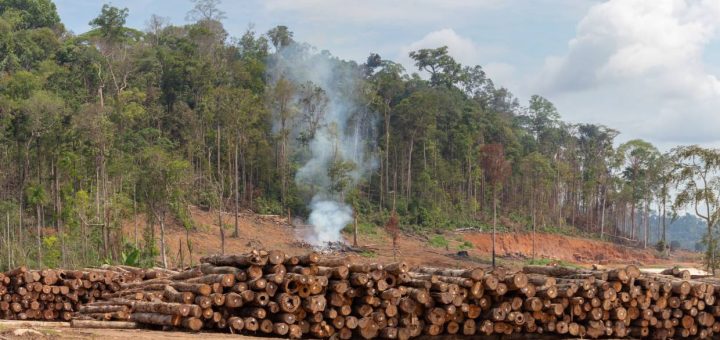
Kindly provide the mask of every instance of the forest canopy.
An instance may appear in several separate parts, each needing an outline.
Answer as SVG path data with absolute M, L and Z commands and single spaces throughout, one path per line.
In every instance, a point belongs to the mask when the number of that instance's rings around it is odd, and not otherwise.
M 0 255 L 0 265 L 77 266 L 120 261 L 133 251 L 149 264 L 158 259 L 166 264 L 164 230 L 170 222 L 192 231 L 188 205 L 227 212 L 248 209 L 261 213 L 309 217 L 317 199 L 329 199 L 348 206 L 361 222 L 381 226 L 395 213 L 403 231 L 467 228 L 487 229 L 497 209 L 500 230 L 579 233 L 642 247 L 667 246 L 665 229 L 677 212 L 696 211 L 703 222 L 708 263 L 714 267 L 720 211 L 720 151 L 685 145 L 664 154 L 647 141 L 636 139 L 620 144 L 616 141 L 619 131 L 602 125 L 564 122 L 555 104 L 538 94 L 524 102 L 488 77 L 481 65 L 462 65 L 442 46 L 409 52 L 415 67 L 408 69 L 373 52 L 362 63 L 344 60 L 296 40 L 291 28 L 281 25 L 263 33 L 249 29 L 240 37 L 231 37 L 221 24 L 226 15 L 217 7 L 218 1 L 198 0 L 188 13 L 190 23 L 177 26 L 154 14 L 142 30 L 125 26 L 129 10 L 105 4 L 86 32 L 76 34 L 66 31 L 51 0 L 0 0 L 0 186 L 0 212 L 6 224 L 1 236 L 7 251 Z M 139 214 L 145 217 L 139 232 L 123 234 L 121 224 Z M 320 172 L 307 172 L 314 159 L 321 164 Z M 236 223 L 229 231 L 229 238 L 243 232 Z M 319 158 L 321 139 L 329 153 Z

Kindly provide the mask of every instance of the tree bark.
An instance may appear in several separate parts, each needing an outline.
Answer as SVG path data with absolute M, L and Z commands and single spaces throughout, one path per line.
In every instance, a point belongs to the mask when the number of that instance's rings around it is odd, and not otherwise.
M 164 221 L 165 217 L 163 212 L 161 217 L 160 215 L 158 218 L 160 224 L 161 238 L 161 253 L 163 268 L 167 268 L 166 248 L 165 247 L 165 225 Z
M 601 240 L 604 240 L 605 214 L 605 210 L 607 194 L 606 189 L 603 189 L 602 205 L 601 210 L 602 210 L 601 215 L 600 228 Z
M 411 137 L 410 141 L 408 158 L 407 177 L 407 189 L 406 187 L 407 192 L 406 197 L 409 199 L 412 193 L 411 191 L 412 175 L 412 157 L 414 145 L 414 133 Z
M 237 140 L 235 144 L 234 165 L 234 171 L 235 169 L 234 178 L 234 230 L 233 237 L 238 239 L 239 235 L 239 215 L 238 217 L 239 211 L 239 184 L 238 153 L 238 144 Z
M 41 210 L 41 206 L 39 202 L 36 202 L 36 215 L 37 221 L 36 225 L 37 241 L 37 265 L 39 268 L 42 267 L 42 241 Z
M 220 191 L 220 200 L 219 198 L 220 203 L 218 207 L 218 221 L 220 234 L 221 246 L 221 254 L 225 254 L 225 235 L 223 226 L 222 215 L 221 216 L 222 212 L 221 206 L 222 208 L 222 191 Z
M 666 241 L 666 196 L 664 192 L 663 191 L 662 206 L 662 240 L 664 244 Z
M 635 238 L 635 203 L 634 198 L 633 201 L 632 200 L 630 210 L 630 215 L 631 233 L 630 238 L 634 240 Z
M 494 269 L 496 266 L 496 235 L 497 215 L 497 197 L 496 199 L 497 193 L 496 195 L 497 188 L 493 188 L 493 220 L 492 243 L 492 265 Z

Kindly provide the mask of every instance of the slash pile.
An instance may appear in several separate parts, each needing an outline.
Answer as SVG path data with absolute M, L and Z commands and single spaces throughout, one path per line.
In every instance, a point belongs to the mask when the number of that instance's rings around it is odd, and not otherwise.
M 216 255 L 203 258 L 200 265 L 178 272 L 144 272 L 139 269 L 125 268 L 103 271 L 103 277 L 115 277 L 90 288 L 72 288 L 68 280 L 89 280 L 90 271 L 70 275 L 65 270 L 65 279 L 53 283 L 78 294 L 77 302 L 64 305 L 46 303 L 49 294 L 60 303 L 71 299 L 61 292 L 38 293 L 35 299 L 19 294 L 19 274 L 8 273 L 3 298 L 18 303 L 20 307 L 3 309 L 6 318 L 20 318 L 21 311 L 28 319 L 30 310 L 59 310 L 58 315 L 48 313 L 48 319 L 101 320 L 88 322 L 125 321 L 131 325 L 151 325 L 192 330 L 216 330 L 257 335 L 345 339 L 368 338 L 407 339 L 420 336 L 450 335 L 537 334 L 593 338 L 677 338 L 682 337 L 711 338 L 720 334 L 720 282 L 709 279 L 691 279 L 687 273 L 668 271 L 666 275 L 641 273 L 635 266 L 609 270 L 588 270 L 557 267 L 528 266 L 519 271 L 472 269 L 410 268 L 405 263 L 377 264 L 361 264 L 347 258 L 323 256 L 313 252 L 302 256 L 288 256 L 280 251 L 253 251 L 242 255 Z M 33 300 L 42 307 L 32 309 Z

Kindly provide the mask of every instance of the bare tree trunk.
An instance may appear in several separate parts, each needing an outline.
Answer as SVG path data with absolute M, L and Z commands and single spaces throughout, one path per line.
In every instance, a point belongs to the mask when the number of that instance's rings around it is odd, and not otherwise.
M 239 215 L 238 217 L 239 211 L 239 185 L 238 154 L 238 142 L 236 141 L 235 145 L 234 162 L 234 166 L 235 170 L 234 175 L 234 230 L 233 237 L 238 239 L 239 235 Z
M 55 179 L 56 209 L 56 222 L 60 241 L 61 253 L 61 258 L 63 267 L 67 267 L 67 258 L 65 241 L 64 228 L 62 217 L 62 202 L 60 197 L 59 178 L 59 169 L 57 164 L 53 163 Z
M 602 204 L 601 211 L 602 209 L 601 215 L 600 230 L 601 236 L 601 240 L 604 240 L 604 236 L 605 218 L 605 212 L 606 200 L 607 194 L 605 188 L 603 191 Z
M 385 117 L 385 189 L 386 193 L 390 188 L 389 177 L 389 168 L 390 164 L 389 161 L 390 127 L 389 113 L 388 111 L 389 101 L 386 101 L 386 105 L 384 119 Z
M 357 212 L 355 212 L 354 215 L 354 220 L 353 239 L 353 246 L 356 247 L 358 246 L 357 238 L 358 226 L 358 221 Z
M 407 176 L 407 193 L 406 195 L 408 199 L 409 199 L 412 193 L 411 191 L 412 175 L 412 158 L 414 143 L 414 136 L 412 136 L 410 140 L 408 159 Z
M 631 239 L 635 240 L 635 204 L 634 199 L 631 203 L 630 219 L 631 227 Z
M 497 215 L 497 197 L 496 199 L 497 194 L 496 193 L 497 189 L 493 187 L 493 220 L 492 243 L 492 265 L 494 269 L 496 266 L 496 235 Z
M 184 268 L 184 254 L 183 249 L 182 238 L 180 237 L 178 238 L 179 254 L 179 264 L 180 264 L 179 268 Z
M 165 217 L 163 212 L 162 216 L 158 216 L 159 224 L 160 222 L 161 242 L 161 255 L 163 268 L 167 268 L 166 248 L 165 245 L 165 226 L 164 221 Z
M 663 195 L 662 202 L 662 240 L 664 244 L 666 241 L 666 195 Z
M 133 185 L 133 211 L 134 233 L 134 239 L 135 247 L 137 248 L 139 247 L 138 243 L 139 238 L 138 231 L 137 210 L 136 188 L 136 185 Z
M 7 254 L 8 258 L 7 260 L 8 264 L 8 268 L 12 268 L 13 267 L 12 254 L 12 249 L 10 236 L 11 234 L 10 229 L 10 216 L 9 212 L 10 211 L 6 212 L 6 232 L 5 243 L 5 247 L 7 250 Z
M 645 202 L 644 213 L 644 248 L 647 248 L 648 239 L 649 233 L 648 234 L 649 222 L 649 200 Z
M 18 231 L 18 243 L 20 247 L 24 247 L 24 223 L 23 202 L 22 187 L 21 185 L 20 192 L 19 202 L 18 209 L 19 218 Z
M 193 260 L 192 256 L 193 252 L 192 243 L 189 237 L 189 230 L 190 229 L 186 228 L 186 243 L 188 250 L 188 254 L 190 265 L 191 266 L 193 266 Z
M 534 261 L 536 254 L 536 214 L 535 209 L 533 209 L 532 216 L 532 226 L 533 230 L 532 243 L 532 258 Z
M 222 209 L 218 207 L 218 219 L 220 235 L 221 245 L 221 254 L 225 254 L 225 235 L 223 226 L 222 215 Z M 222 205 L 222 196 L 221 194 L 220 203 L 221 201 L 220 206 Z
M 37 221 L 36 225 L 37 241 L 37 264 L 38 268 L 42 268 L 42 256 L 43 258 L 42 249 L 42 240 L 41 211 L 41 207 L 40 203 L 36 203 L 36 215 Z
M 100 179 L 100 168 L 99 161 L 98 159 L 98 163 L 96 166 L 96 181 L 95 200 L 95 204 L 96 212 L 95 216 L 99 217 L 100 215 L 100 202 L 101 204 L 100 197 L 100 188 L 101 184 Z
M 220 126 L 218 123 L 217 128 L 217 146 L 216 144 L 217 150 L 217 169 L 218 181 L 222 181 L 221 174 L 221 150 L 220 146 L 221 140 L 221 133 Z

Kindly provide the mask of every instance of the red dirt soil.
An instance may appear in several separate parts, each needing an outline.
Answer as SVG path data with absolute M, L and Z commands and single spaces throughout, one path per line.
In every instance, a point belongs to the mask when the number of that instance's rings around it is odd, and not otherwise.
M 449 232 L 442 235 L 449 243 L 447 247 L 435 248 L 428 243 L 426 235 L 401 235 L 398 242 L 397 257 L 393 256 L 391 238 L 380 229 L 376 235 L 359 235 L 357 243 L 367 251 L 363 254 L 350 253 L 360 261 L 369 262 L 387 262 L 400 259 L 414 265 L 469 267 L 489 263 L 492 244 L 491 235 L 486 233 L 461 233 Z M 666 260 L 658 258 L 653 249 L 641 250 L 599 241 L 553 234 L 536 234 L 536 257 L 554 259 L 583 265 L 598 264 L 618 264 L 631 263 L 643 265 L 664 265 L 675 264 L 674 259 Z M 235 218 L 230 214 L 222 213 L 226 241 L 225 253 L 239 253 L 254 248 L 281 249 L 292 255 L 305 253 L 310 250 L 297 241 L 305 230 L 289 225 L 284 217 L 258 215 L 246 210 L 239 214 L 239 238 L 231 238 Z M 191 207 L 191 217 L 197 228 L 189 233 L 193 249 L 192 258 L 194 264 L 203 256 L 221 252 L 217 212 L 210 212 Z M 497 255 L 504 259 L 503 265 L 519 266 L 532 256 L 532 234 L 497 234 Z M 185 229 L 174 223 L 169 223 L 166 230 L 168 266 L 175 267 L 180 265 L 178 249 L 182 244 L 185 266 L 190 265 Z M 454 257 L 459 245 L 468 240 L 475 248 L 468 249 L 469 257 L 465 258 Z M 123 227 L 128 240 L 134 240 L 134 224 L 130 221 Z M 352 235 L 345 235 L 347 242 L 352 244 Z M 140 222 L 140 234 L 145 222 Z M 137 221 L 145 221 L 140 216 Z M 155 235 L 161 235 L 158 229 Z
M 639 264 L 645 264 L 654 263 L 659 261 L 652 250 L 640 250 L 591 239 L 578 238 L 555 234 L 536 234 L 535 251 L 536 257 L 554 259 L 577 263 L 620 263 L 625 262 Z M 498 256 L 521 257 L 528 257 L 532 256 L 533 247 L 532 234 L 497 234 L 496 239 L 496 252 Z M 492 234 L 475 233 L 473 234 L 464 234 L 464 238 L 473 244 L 476 250 L 482 253 L 491 253 L 492 247 Z

